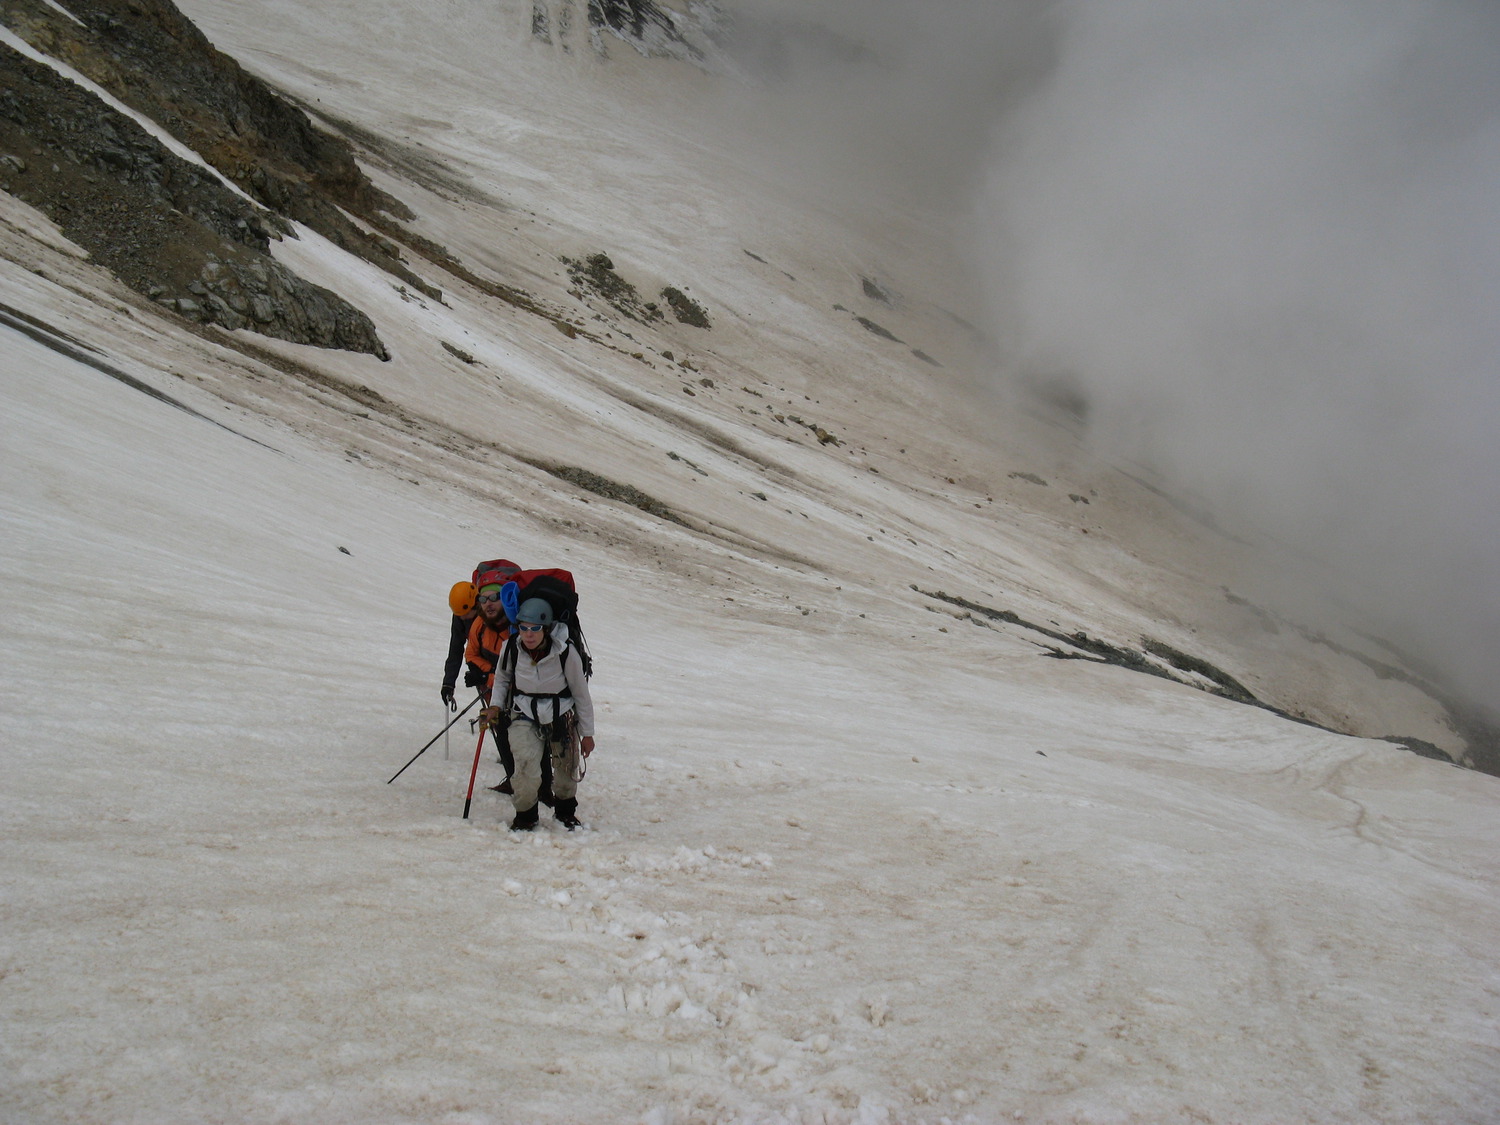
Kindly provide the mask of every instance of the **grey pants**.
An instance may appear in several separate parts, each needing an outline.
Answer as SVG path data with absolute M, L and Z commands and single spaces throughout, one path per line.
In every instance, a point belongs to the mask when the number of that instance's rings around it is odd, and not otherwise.
M 511 748 L 515 763 L 515 769 L 512 779 L 514 809 L 520 813 L 535 807 L 540 786 L 542 756 L 545 751 L 551 755 L 553 793 L 559 800 L 576 796 L 577 784 L 574 774 L 573 748 L 564 739 L 553 740 L 544 748 L 544 728 L 528 720 L 515 718 L 509 728 Z

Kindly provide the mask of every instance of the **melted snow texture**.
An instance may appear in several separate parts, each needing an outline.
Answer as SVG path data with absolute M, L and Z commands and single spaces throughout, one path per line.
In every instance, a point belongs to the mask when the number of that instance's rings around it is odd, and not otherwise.
M 1 326 L 0 736 L 6 749 L 0 857 L 0 1117 L 25 1122 L 981 1122 L 1489 1122 L 1500 1116 L 1496 781 L 1124 671 L 1042 659 L 1033 645 L 932 613 L 896 579 L 933 570 L 1006 576 L 1019 609 L 1127 622 L 1169 587 L 1118 545 L 1076 560 L 1076 528 L 1014 507 L 981 526 L 932 469 L 886 457 L 881 474 L 706 393 L 689 401 L 654 369 L 450 292 L 445 306 L 416 301 L 314 237 L 279 249 L 373 310 L 398 353 L 391 365 L 276 346 L 384 399 L 282 376 L 160 320 L 67 254 L 36 213 L 4 199 L 0 301 L 99 347 L 114 365 L 231 428 L 211 425 Z M 600 746 L 580 795 L 588 831 L 511 836 L 502 800 L 484 791 L 460 820 L 473 747 L 463 723 L 391 786 L 384 781 L 447 718 L 435 701 L 449 582 L 497 552 L 581 575 L 596 661 Z M 221 45 L 306 82 L 364 84 L 360 37 L 336 33 L 353 8 L 327 4 L 321 33 L 291 6 L 189 4 Z M 499 436 L 557 456 L 582 432 L 636 482 L 719 531 L 691 533 L 571 492 L 477 440 Z M 806 376 L 834 428 L 910 433 L 910 406 L 861 385 L 858 404 Z M 855 347 L 789 299 L 771 329 L 744 332 L 776 358 Z M 455 5 L 463 45 L 415 25 L 393 28 L 417 75 L 427 53 L 449 47 L 457 83 L 482 13 Z M 366 112 L 421 112 L 443 101 L 385 57 Z M 605 202 L 577 188 L 528 225 L 536 281 L 549 275 L 546 224 L 568 227 Z M 743 259 L 737 232 L 698 235 L 659 271 L 710 277 L 713 242 Z M 459 247 L 499 224 L 474 203 L 427 201 Z M 704 302 L 744 316 L 765 293 L 730 278 Z M 683 420 L 734 431 L 741 453 L 688 445 Z M 434 368 L 437 338 L 463 346 L 485 369 Z M 551 141 L 581 109 L 554 79 Z M 787 246 L 820 230 L 817 216 L 789 212 Z M 733 323 L 718 338 L 717 374 L 733 370 Z M 477 112 L 452 149 L 487 144 Z M 543 61 L 522 53 L 526 82 L 543 83 Z

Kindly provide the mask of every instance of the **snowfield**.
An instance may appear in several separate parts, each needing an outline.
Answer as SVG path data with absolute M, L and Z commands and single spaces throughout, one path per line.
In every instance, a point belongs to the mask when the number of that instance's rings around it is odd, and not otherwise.
M 961 594 L 1040 622 L 1133 643 L 1145 632 L 1228 665 L 1265 695 L 1326 676 L 1325 705 L 1381 732 L 1438 737 L 1430 712 L 1326 650 L 1234 623 L 1222 589 L 1251 590 L 1250 547 L 1207 531 L 1117 469 L 1088 463 L 1065 431 L 981 396 L 965 375 L 976 349 L 947 313 L 962 291 L 917 216 L 832 211 L 747 170 L 660 111 L 709 79 L 615 44 L 607 62 L 530 42 L 523 6 L 449 2 L 438 16 L 393 3 L 194 0 L 181 6 L 220 47 L 305 101 L 391 137 L 469 187 L 442 191 L 372 163 L 369 171 L 470 267 L 569 308 L 596 343 L 430 271 L 445 300 L 420 299 L 306 231 L 277 257 L 370 313 L 393 361 L 253 339 L 281 368 L 194 333 L 87 265 L 37 211 L 0 194 L 0 712 L 0 1119 L 8 1123 L 745 1123 L 1492 1123 L 1500 1112 L 1500 780 L 1118 668 L 1047 657 L 1033 632 L 979 621 L 912 588 Z M 391 784 L 385 782 L 448 718 L 438 701 L 450 584 L 496 555 L 575 572 L 596 669 L 599 745 L 579 794 L 586 831 L 511 835 L 508 801 L 486 790 L 460 818 L 475 744 L 464 721 Z M 643 290 L 686 285 L 714 319 L 712 330 L 595 319 L 556 259 L 606 249 Z M 538 464 L 581 466 L 659 497 L 685 526 L 565 483 Z M 879 274 L 905 295 L 898 306 L 858 305 L 860 277 Z M 880 322 L 904 348 L 860 328 L 848 310 Z M 155 388 L 185 410 L 112 377 L 101 365 Z M 501 776 L 487 748 L 479 784 Z

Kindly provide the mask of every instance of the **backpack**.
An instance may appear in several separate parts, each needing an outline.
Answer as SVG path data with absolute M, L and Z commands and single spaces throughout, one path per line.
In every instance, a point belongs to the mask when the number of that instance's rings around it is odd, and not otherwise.
M 478 563 L 473 571 L 472 582 L 476 588 L 491 584 L 503 584 L 522 572 L 518 565 L 506 559 L 497 559 Z
M 572 574 L 568 571 L 559 569 L 520 571 L 501 590 L 501 600 L 508 617 L 513 624 L 520 605 L 533 598 L 540 598 L 552 608 L 554 622 L 567 624 L 568 644 L 578 652 L 586 677 L 592 676 L 592 660 L 577 613 L 578 597 Z M 512 638 L 507 644 L 508 667 L 513 670 L 515 665 L 515 640 L 512 632 Z

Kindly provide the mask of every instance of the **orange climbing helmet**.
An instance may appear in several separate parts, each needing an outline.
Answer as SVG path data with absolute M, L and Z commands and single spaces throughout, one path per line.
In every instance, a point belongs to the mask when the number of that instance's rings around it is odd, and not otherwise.
M 473 611 L 476 605 L 477 590 L 473 582 L 467 581 L 460 581 L 452 586 L 449 596 L 449 605 L 454 615 L 462 617 L 467 615 Z

